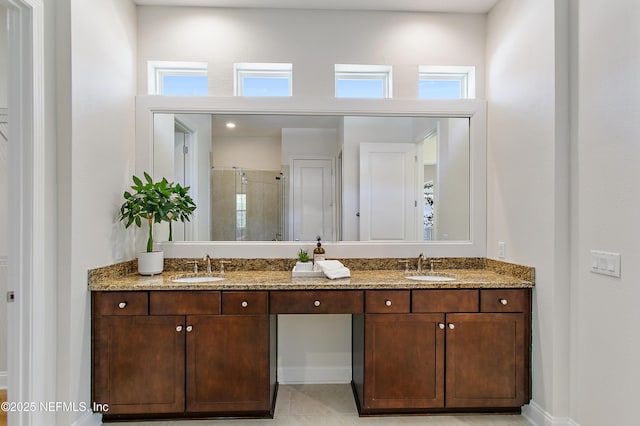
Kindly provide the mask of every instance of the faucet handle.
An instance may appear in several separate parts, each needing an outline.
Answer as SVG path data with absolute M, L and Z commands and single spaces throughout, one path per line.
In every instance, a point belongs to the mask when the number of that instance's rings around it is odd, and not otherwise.
M 193 261 L 194 266 L 193 271 L 193 273 L 198 273 L 198 260 L 194 260 L 196 261 Z
M 404 273 L 409 273 L 409 269 L 408 266 L 409 260 L 407 259 L 402 259 L 404 260 L 399 260 L 399 263 L 404 263 L 405 265 L 404 269 Z
M 221 275 L 225 274 L 225 270 L 224 265 L 228 263 L 231 263 L 231 261 L 225 260 L 221 260 L 219 261 L 220 265 L 220 273 Z
M 434 263 L 441 263 L 442 261 L 443 260 L 430 259 L 430 272 L 434 272 Z

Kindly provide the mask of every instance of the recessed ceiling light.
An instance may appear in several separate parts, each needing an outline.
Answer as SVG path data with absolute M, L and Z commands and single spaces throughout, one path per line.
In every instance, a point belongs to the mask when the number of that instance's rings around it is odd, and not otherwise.
M 227 122 L 226 125 L 226 127 L 231 129 L 236 127 L 236 124 L 233 122 Z

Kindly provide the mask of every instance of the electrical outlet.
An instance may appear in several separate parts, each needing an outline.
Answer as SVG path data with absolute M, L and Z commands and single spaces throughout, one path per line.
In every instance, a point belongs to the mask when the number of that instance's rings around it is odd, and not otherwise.
M 503 242 L 498 242 L 498 258 L 501 259 L 505 259 L 505 243 Z
M 621 257 L 619 253 L 614 253 L 595 250 L 590 250 L 591 258 L 591 264 L 590 271 L 594 273 L 616 277 L 621 277 Z

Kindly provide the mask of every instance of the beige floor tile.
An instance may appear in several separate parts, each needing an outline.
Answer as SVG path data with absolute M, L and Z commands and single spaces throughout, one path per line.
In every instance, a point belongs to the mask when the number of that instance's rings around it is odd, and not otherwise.
M 129 426 L 397 426 L 530 426 L 527 420 L 519 415 L 469 415 L 451 416 L 447 415 L 427 416 L 395 416 L 359 417 L 350 384 L 328 385 L 280 385 L 273 419 L 212 420 L 143 422 L 126 423 Z

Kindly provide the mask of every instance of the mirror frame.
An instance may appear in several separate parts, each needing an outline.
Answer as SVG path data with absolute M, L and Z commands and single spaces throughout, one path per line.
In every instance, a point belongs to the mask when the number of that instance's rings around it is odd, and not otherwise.
M 414 257 L 421 253 L 428 257 L 486 257 L 486 241 L 487 147 L 486 102 L 478 100 L 410 100 L 385 99 L 306 99 L 293 97 L 279 98 L 198 97 L 140 95 L 136 97 L 135 174 L 140 176 L 144 171 L 153 170 L 153 117 L 155 113 L 242 114 L 264 114 L 368 116 L 462 117 L 470 119 L 470 217 L 469 241 L 415 241 L 397 242 L 341 241 L 324 243 L 329 258 L 341 258 Z M 219 258 L 284 258 L 295 257 L 300 248 L 312 248 L 316 242 L 288 241 L 266 242 L 236 241 L 185 241 L 156 243 L 157 248 L 165 251 L 165 257 L 174 258 L 186 257 L 193 258 L 201 257 L 206 253 Z M 144 231 L 138 230 L 136 237 L 136 249 L 143 249 Z

